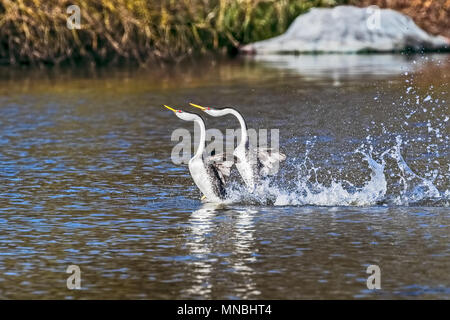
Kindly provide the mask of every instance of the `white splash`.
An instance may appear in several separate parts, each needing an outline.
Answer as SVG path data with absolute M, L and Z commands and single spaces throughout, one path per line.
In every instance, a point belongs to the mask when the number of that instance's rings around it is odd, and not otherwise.
M 370 172 L 365 183 L 361 186 L 356 186 L 351 181 L 334 179 L 328 184 L 318 182 L 316 173 L 320 169 L 315 167 L 309 159 L 307 151 L 302 162 L 292 167 L 298 173 L 293 186 L 285 184 L 281 185 L 276 183 L 275 179 L 261 181 L 252 195 L 248 193 L 242 188 L 235 184 L 228 190 L 229 196 L 229 203 L 236 203 L 269 204 L 277 206 L 300 205 L 335 206 L 352 206 L 395 205 L 413 205 L 428 200 L 448 200 L 449 194 L 448 190 L 441 194 L 433 183 L 435 176 L 431 179 L 424 178 L 413 172 L 406 162 L 401 154 L 402 141 L 400 137 L 396 137 L 396 145 L 385 151 L 375 160 L 372 154 L 372 147 L 368 152 L 364 152 L 359 149 L 354 151 L 354 154 L 363 154 L 363 160 L 368 166 Z M 396 165 L 397 172 L 396 179 L 387 179 L 386 164 L 386 159 L 392 160 Z M 397 193 L 388 194 L 389 184 L 398 179 Z M 448 201 L 443 204 L 448 207 Z
M 310 151 L 314 150 L 314 143 L 307 142 L 306 152 L 298 160 L 294 159 L 296 155 L 288 154 L 289 158 L 294 160 L 286 166 L 278 177 L 261 181 L 252 195 L 236 181 L 228 187 L 228 203 L 232 202 L 282 206 L 295 205 L 344 206 L 397 205 L 401 206 L 428 205 L 448 207 L 450 202 L 450 190 L 446 190 L 450 176 L 450 165 L 444 154 L 448 148 L 449 138 L 448 133 L 448 105 L 445 100 L 438 98 L 438 93 L 432 85 L 424 95 L 419 95 L 420 90 L 414 85 L 413 77 L 405 72 L 405 94 L 401 95 L 400 100 L 391 104 L 404 111 L 403 115 L 393 118 L 391 125 L 371 121 L 371 125 L 365 129 L 370 135 L 372 128 L 381 129 L 384 151 L 375 156 L 373 151 L 376 139 L 369 135 L 365 139 L 364 144 L 354 151 L 352 157 L 356 161 L 363 161 L 368 170 L 360 169 L 362 164 L 343 166 L 340 170 L 366 182 L 357 184 L 328 171 L 326 175 L 327 182 L 318 180 L 318 172 L 324 169 L 314 164 L 309 157 Z M 418 146 L 419 152 L 423 152 L 419 172 L 414 172 L 415 160 L 409 165 L 402 154 L 402 146 Z M 377 95 L 374 100 L 380 100 Z M 402 131 L 398 130 L 399 123 Z

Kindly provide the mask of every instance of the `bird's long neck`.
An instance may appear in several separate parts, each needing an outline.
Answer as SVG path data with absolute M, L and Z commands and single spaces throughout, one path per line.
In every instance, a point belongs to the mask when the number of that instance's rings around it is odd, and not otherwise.
M 204 151 L 206 138 L 206 134 L 205 125 L 202 119 L 199 118 L 194 120 L 194 124 L 196 124 L 199 126 L 200 130 L 200 137 L 199 142 L 196 153 L 192 159 L 194 159 L 201 158 Z
M 241 128 L 241 139 L 239 144 L 237 148 L 241 148 L 246 146 L 248 138 L 247 131 L 247 126 L 245 121 L 241 114 L 236 110 L 231 108 L 227 108 L 223 110 L 225 110 L 228 112 L 226 113 L 232 114 L 237 118 L 240 124 Z

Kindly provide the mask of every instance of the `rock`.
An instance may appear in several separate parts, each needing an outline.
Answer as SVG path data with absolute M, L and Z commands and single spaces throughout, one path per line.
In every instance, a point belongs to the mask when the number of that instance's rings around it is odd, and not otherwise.
M 240 48 L 243 52 L 260 54 L 275 53 L 330 52 L 336 53 L 371 52 L 396 52 L 410 49 L 414 51 L 429 50 L 450 49 L 450 40 L 441 36 L 433 36 L 427 33 L 417 26 L 410 17 L 390 9 L 379 9 L 375 7 L 360 8 L 352 6 L 338 6 L 334 8 L 313 8 L 308 13 L 298 16 L 284 34 L 270 39 L 249 44 Z

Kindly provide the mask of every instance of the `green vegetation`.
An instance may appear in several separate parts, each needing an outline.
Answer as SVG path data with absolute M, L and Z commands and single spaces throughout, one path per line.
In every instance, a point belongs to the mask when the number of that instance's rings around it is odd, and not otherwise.
M 211 52 L 222 52 L 231 51 L 242 44 L 268 38 L 284 32 L 295 17 L 314 6 L 331 6 L 347 2 L 342 0 L 146 0 L 0 0 L 0 64 L 53 64 L 86 62 L 92 64 L 112 64 L 124 62 L 143 64 L 152 61 L 178 61 L 189 56 Z M 65 23 L 70 15 L 65 9 L 74 3 L 81 8 L 81 29 L 70 30 Z

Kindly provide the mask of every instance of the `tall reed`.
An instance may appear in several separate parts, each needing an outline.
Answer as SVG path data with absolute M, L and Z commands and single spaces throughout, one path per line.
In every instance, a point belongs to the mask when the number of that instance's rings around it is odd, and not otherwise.
M 9 64 L 52 64 L 86 62 L 93 64 L 110 64 L 122 62 L 130 62 L 142 64 L 152 60 L 165 61 L 178 61 L 188 56 L 210 52 L 221 52 L 235 48 L 241 44 L 268 38 L 284 32 L 295 17 L 314 6 L 329 6 L 345 2 L 345 0 L 147 0 L 0 0 L 0 63 Z M 65 24 L 69 15 L 66 11 L 67 6 L 77 4 L 81 10 L 81 29 L 70 30 Z

